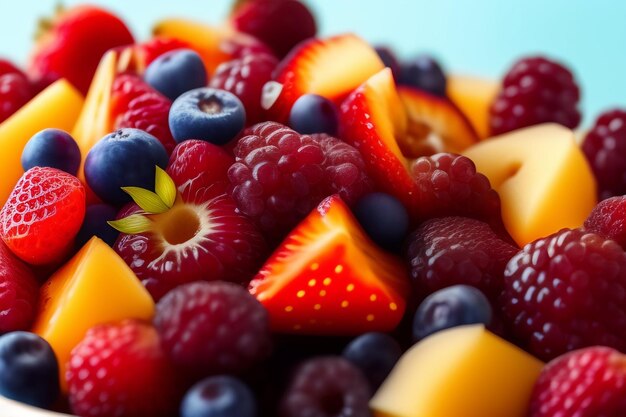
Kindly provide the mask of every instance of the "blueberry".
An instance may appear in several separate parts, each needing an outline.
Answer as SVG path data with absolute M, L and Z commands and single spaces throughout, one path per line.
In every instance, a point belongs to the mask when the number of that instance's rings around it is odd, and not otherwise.
M 131 201 L 130 196 L 120 189 L 126 186 L 135 186 L 148 189 L 154 189 L 155 173 L 156 164 L 165 170 L 168 160 L 168 155 L 162 144 L 153 136 L 139 129 L 122 128 L 106 136 L 93 146 L 86 157 L 84 170 L 87 183 L 97 196 L 107 203 L 118 206 Z
M 396 250 L 401 246 L 409 231 L 409 216 L 407 211 L 403 204 L 396 198 L 388 194 L 380 192 L 375 192 L 362 197 L 357 203 L 354 210 L 355 215 L 364 229 L 372 239 L 376 243 L 383 248 L 391 250 Z
M 203 62 L 199 54 L 192 50 L 188 49 L 179 49 L 164 53 L 154 60 L 146 69 L 144 75 L 145 81 L 155 89 L 173 101 L 182 94 L 190 90 L 206 86 L 207 82 L 207 72 Z
M 389 47 L 383 46 L 379 46 L 375 48 L 378 55 L 385 66 L 390 68 L 395 79 L 397 80 L 400 73 L 400 65 L 395 55 Z
M 235 138 L 244 127 L 246 118 L 244 106 L 236 96 L 229 92 L 222 90 L 210 88 L 199 88 L 187 92 L 176 99 L 172 105 L 169 115 L 169 125 L 173 136 L 178 143 L 188 139 L 200 139 L 218 145 L 224 144 Z
M 199 382 L 188 391 L 182 401 L 180 412 L 182 417 L 253 417 L 257 415 L 255 399 L 250 389 L 236 378 L 229 376 L 213 376 L 205 379 Z
M 95 204 L 87 207 L 84 219 L 81 227 L 75 239 L 75 244 L 77 248 L 81 247 L 94 236 L 97 236 L 110 246 L 113 246 L 119 234 L 119 232 L 109 225 L 106 221 L 115 220 L 118 212 L 117 208 L 113 206 L 105 204 Z
M 16 331 L 0 336 L 0 395 L 31 405 L 44 408 L 52 405 L 59 395 L 59 371 L 57 359 L 50 345 L 44 339 L 32 333 L 21 331 Z
M 432 57 L 425 55 L 421 55 L 411 60 L 402 64 L 400 72 L 399 83 L 419 89 L 438 96 L 444 97 L 446 94 L 446 77 L 441 67 Z
M 362 335 L 356 338 L 346 346 L 343 352 L 343 357 L 350 361 L 361 370 L 368 380 L 373 391 L 377 390 L 388 375 L 402 354 L 402 349 L 396 340 L 387 334 L 374 332 L 370 332 Z
M 337 132 L 339 121 L 338 111 L 334 103 L 324 97 L 314 94 L 305 94 L 296 100 L 291 109 L 289 119 L 289 124 L 293 129 L 302 134 L 325 133 L 335 136 Z
M 72 175 L 76 175 L 81 161 L 81 155 L 80 150 L 77 144 L 70 134 L 62 130 L 49 128 L 36 133 L 27 143 L 24 148 L 21 157 L 21 162 L 24 172 L 36 166 L 57 168 Z
M 490 325 L 492 318 L 492 309 L 488 300 L 481 291 L 473 287 L 465 285 L 456 285 L 439 290 L 427 297 L 419 306 L 415 314 L 413 324 L 413 340 L 418 341 L 436 332 L 457 326 L 480 323 Z

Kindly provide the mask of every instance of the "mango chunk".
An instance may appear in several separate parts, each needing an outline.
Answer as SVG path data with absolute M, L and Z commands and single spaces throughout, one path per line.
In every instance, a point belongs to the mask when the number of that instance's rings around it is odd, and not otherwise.
M 458 327 L 437 333 L 423 340 L 405 353 L 369 404 L 376 417 L 526 417 L 533 386 L 543 367 L 542 362 L 486 330 L 482 324 Z
M 478 170 L 489 178 L 492 186 L 500 195 L 504 225 L 512 237 L 520 246 L 558 231 L 563 228 L 573 228 L 581 226 L 597 202 L 595 179 L 586 158 L 576 142 L 574 134 L 571 130 L 556 124 L 544 124 L 519 130 L 484 141 L 467 149 L 464 154 L 473 160 Z
M 0 167 L 2 167 L 2 178 L 0 182 L 0 206 L 4 205 L 15 185 L 24 172 L 21 165 L 21 155 L 24 147 L 30 138 L 36 133 L 46 128 L 54 128 L 71 131 L 83 105 L 83 97 L 71 84 L 64 80 L 59 80 L 48 87 L 40 93 L 9 118 L 0 125 Z
M 447 81 L 446 93 L 451 100 L 457 105 L 470 121 L 481 139 L 484 139 L 490 136 L 489 117 L 489 109 L 500 89 L 500 84 L 498 81 L 478 77 L 452 74 L 448 76 Z
M 129 318 L 150 320 L 154 313 L 155 305 L 150 295 L 129 267 L 108 245 L 95 236 L 67 263 L 54 274 L 41 288 L 39 311 L 32 330 L 48 341 L 51 345 L 59 361 L 61 377 L 65 374 L 65 369 L 71 351 L 77 343 L 81 341 L 87 330 L 97 324 L 116 321 Z

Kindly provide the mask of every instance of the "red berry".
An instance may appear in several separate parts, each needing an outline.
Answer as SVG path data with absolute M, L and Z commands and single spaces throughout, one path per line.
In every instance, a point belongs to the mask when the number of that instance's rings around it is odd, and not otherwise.
M 161 55 L 167 52 L 178 49 L 188 48 L 190 47 L 188 43 L 181 40 L 167 37 L 157 36 L 147 41 L 137 45 L 136 47 L 141 54 L 143 54 L 143 61 L 145 68 L 153 61 Z
M 21 75 L 25 77 L 25 74 L 10 61 L 5 59 L 0 59 L 0 76 L 7 74 L 17 74 Z
M 0 236 L 15 255 L 27 262 L 37 265 L 46 264 L 58 260 L 65 255 L 81 226 L 85 213 L 85 190 L 80 181 L 74 176 L 53 168 L 34 167 L 27 171 L 20 179 L 0 212 Z
M 271 344 L 268 313 L 260 303 L 244 288 L 235 284 L 223 282 L 196 282 L 177 287 L 158 302 L 155 325 L 162 339 L 162 346 L 175 364 L 197 378 L 220 373 L 237 373 L 247 370 L 253 365 L 266 358 L 270 352 Z
M 415 160 L 410 168 L 417 187 L 417 216 L 422 221 L 432 218 L 450 216 L 463 216 L 478 219 L 490 224 L 495 231 L 501 234 L 505 234 L 500 212 L 500 200 L 496 191 L 492 189 L 487 177 L 477 172 L 474 164 L 468 157 L 447 153 L 440 153 L 429 157 L 425 156 Z
M 418 294 L 425 296 L 440 289 L 459 284 L 471 285 L 481 290 L 494 303 L 503 288 L 503 276 L 506 263 L 517 253 L 517 248 L 498 237 L 486 223 L 473 219 L 458 217 L 445 217 L 429 220 L 423 223 L 409 238 L 407 256 L 414 285 Z
M 265 83 L 271 79 L 274 70 L 278 63 L 277 59 L 271 55 L 265 54 L 249 54 L 237 59 L 223 63 L 217 69 L 210 82 L 209 86 L 229 91 L 237 96 L 242 102 L 246 110 L 246 124 L 250 125 L 268 120 L 261 105 L 261 94 Z
M 149 325 L 136 321 L 129 320 L 116 324 L 99 325 L 89 330 L 82 341 L 72 350 L 66 374 L 69 394 L 69 401 L 73 412 L 83 417 L 168 417 L 176 414 L 183 387 L 177 377 L 162 348 L 156 330 Z
M 169 128 L 168 118 L 171 101 L 156 91 L 137 76 L 126 74 L 122 74 L 115 79 L 112 89 L 112 117 L 114 121 L 113 129 L 126 128 L 135 128 L 143 130 L 155 136 L 164 145 L 169 155 L 176 145 Z
M 10 74 L 0 75 L 0 123 L 4 121 L 18 110 L 32 98 L 32 89 L 30 84 L 26 77 L 17 73 L 8 73 Z
M 555 359 L 545 367 L 535 385 L 531 400 L 529 417 L 620 417 L 626 415 L 626 356 L 610 348 L 598 346 L 574 351 Z
M 233 24 L 237 30 L 251 34 L 264 42 L 273 49 L 277 56 L 284 57 L 295 45 L 304 40 L 315 36 L 317 30 L 315 19 L 307 7 L 298 0 L 285 0 L 281 1 L 269 0 L 256 0 L 239 7 L 232 18 Z
M 492 104 L 490 111 L 490 126 L 492 135 L 497 135 L 528 126 L 549 122 L 558 123 L 572 129 L 578 126 L 582 117 L 577 107 L 580 96 L 579 88 L 571 72 L 561 64 L 543 57 L 527 57 L 516 62 L 506 75 L 503 81 L 501 91 Z
M 328 196 L 337 193 L 349 204 L 353 204 L 370 189 L 370 182 L 366 174 L 363 159 L 355 148 L 335 138 L 325 135 L 301 135 L 279 123 L 268 122 L 255 125 L 244 132 L 244 136 L 239 140 L 235 149 L 236 162 L 230 167 L 228 174 L 232 188 L 231 193 L 238 205 L 240 211 L 256 221 L 262 230 L 274 238 L 280 238 L 300 221 L 305 218 L 318 203 Z
M 32 271 L 9 250 L 4 243 L 0 241 L 0 334 L 17 330 L 27 330 L 35 316 L 39 287 Z
M 594 125 L 584 138 L 582 149 L 590 164 L 598 184 L 598 195 L 600 199 L 626 194 L 626 110 L 614 109 L 603 113 L 598 117 Z
M 619 196 L 606 199 L 598 203 L 585 221 L 584 226 L 587 231 L 595 233 L 608 239 L 614 240 L 624 248 L 626 249 L 626 196 Z
M 626 252 L 613 241 L 579 229 L 564 229 L 559 232 L 526 245 L 507 265 L 504 276 L 504 289 L 501 300 L 507 323 L 520 345 L 544 360 L 550 359 L 569 351 L 594 345 L 606 345 L 626 352 Z

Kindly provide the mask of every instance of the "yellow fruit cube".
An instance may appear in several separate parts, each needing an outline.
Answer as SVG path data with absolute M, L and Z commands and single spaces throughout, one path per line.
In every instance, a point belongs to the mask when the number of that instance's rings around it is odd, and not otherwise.
M 150 320 L 154 313 L 155 305 L 150 295 L 129 267 L 108 245 L 95 236 L 66 264 L 55 273 L 41 288 L 39 312 L 32 330 L 50 343 L 58 358 L 60 367 L 60 375 L 63 376 L 71 351 L 77 343 L 81 341 L 87 330 L 97 324 L 116 321 L 129 318 Z
M 563 228 L 573 228 L 581 226 L 597 202 L 595 178 L 585 157 L 575 140 L 573 132 L 566 128 L 556 124 L 544 124 L 515 131 L 482 142 L 467 149 L 464 154 L 473 160 L 478 170 L 489 178 L 492 186 L 500 195 L 504 225 L 512 237 L 520 246 L 558 231 Z
M 375 417 L 526 417 L 533 386 L 543 367 L 543 363 L 520 349 L 486 330 L 481 324 L 458 327 L 437 333 L 423 340 L 405 353 L 369 404 Z
M 447 79 L 447 83 L 446 92 L 448 96 L 460 109 L 465 114 L 472 124 L 481 139 L 484 139 L 490 136 L 489 119 L 489 110 L 491 105 L 500 89 L 500 83 L 494 80 L 485 79 L 469 76 L 456 75 L 452 74 Z
M 2 178 L 0 182 L 0 206 L 4 205 L 15 185 L 24 172 L 21 163 L 21 155 L 24 147 L 31 137 L 38 132 L 47 128 L 54 128 L 71 131 L 83 105 L 83 96 L 70 84 L 64 80 L 59 80 L 48 87 L 40 93 L 9 118 L 0 125 L 0 167 L 2 167 Z

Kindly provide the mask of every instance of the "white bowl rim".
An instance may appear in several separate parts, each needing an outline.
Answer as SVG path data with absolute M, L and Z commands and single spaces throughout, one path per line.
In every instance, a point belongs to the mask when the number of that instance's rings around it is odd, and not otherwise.
M 64 414 L 38 408 L 25 404 L 0 396 L 0 415 L 3 417 L 70 417 L 70 414 Z

